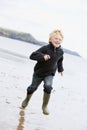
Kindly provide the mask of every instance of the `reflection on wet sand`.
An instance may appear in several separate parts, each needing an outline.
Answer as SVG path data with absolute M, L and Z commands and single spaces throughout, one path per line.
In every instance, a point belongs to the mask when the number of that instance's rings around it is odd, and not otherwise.
M 19 122 L 16 130 L 23 130 L 24 126 L 23 127 L 25 119 L 24 117 L 25 113 L 24 110 L 20 110 L 19 114 L 20 118 L 19 116 Z

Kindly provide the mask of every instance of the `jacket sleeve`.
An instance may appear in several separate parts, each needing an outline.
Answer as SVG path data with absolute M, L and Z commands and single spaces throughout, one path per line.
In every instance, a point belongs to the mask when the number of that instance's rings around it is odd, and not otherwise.
M 59 60 L 57 64 L 58 66 L 58 72 L 63 72 L 64 71 L 63 64 L 63 55 Z
M 45 53 L 44 54 L 45 49 L 46 48 L 42 47 L 41 48 L 34 52 L 30 55 L 30 59 L 40 61 L 44 61 L 44 57 Z

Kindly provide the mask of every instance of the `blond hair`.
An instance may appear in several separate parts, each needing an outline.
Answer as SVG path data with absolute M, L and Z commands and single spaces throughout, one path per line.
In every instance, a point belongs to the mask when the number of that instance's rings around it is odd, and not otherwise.
M 64 37 L 61 31 L 62 30 L 57 30 L 59 29 L 52 31 L 49 35 L 49 42 L 51 42 L 51 38 L 55 36 L 56 35 L 60 35 L 63 40 Z

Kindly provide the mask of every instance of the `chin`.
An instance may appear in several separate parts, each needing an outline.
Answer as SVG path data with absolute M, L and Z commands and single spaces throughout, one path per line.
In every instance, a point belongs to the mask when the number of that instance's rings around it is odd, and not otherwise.
M 54 46 L 57 48 L 60 46 L 58 45 Z

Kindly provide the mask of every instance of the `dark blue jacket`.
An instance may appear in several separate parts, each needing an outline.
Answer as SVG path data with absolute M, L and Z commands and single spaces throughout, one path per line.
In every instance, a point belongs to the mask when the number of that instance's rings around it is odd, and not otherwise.
M 30 55 L 30 59 L 34 60 L 38 61 L 37 62 L 34 68 L 34 73 L 37 74 L 37 75 L 42 77 L 52 75 L 54 76 L 57 68 L 58 68 L 58 72 L 62 72 L 64 70 L 63 67 L 63 55 L 64 53 L 62 48 L 61 47 L 60 45 L 58 48 L 54 49 L 54 47 L 51 43 L 47 45 L 42 47 L 36 51 L 34 52 Z M 44 55 L 46 54 L 50 55 L 50 59 L 46 61 L 44 59 Z

